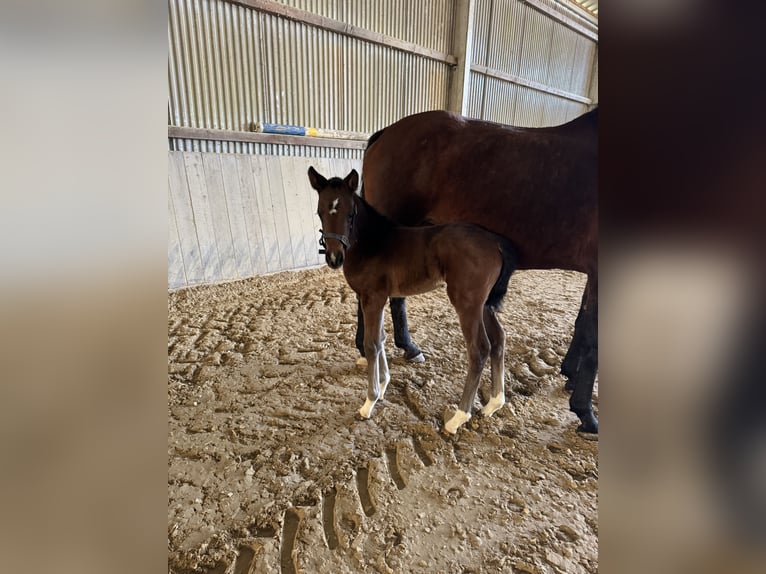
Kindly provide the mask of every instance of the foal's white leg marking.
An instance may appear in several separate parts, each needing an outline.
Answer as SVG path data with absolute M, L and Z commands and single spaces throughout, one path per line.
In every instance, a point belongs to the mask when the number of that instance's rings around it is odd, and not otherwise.
M 382 382 L 380 385 L 380 393 L 379 398 L 381 399 L 384 397 L 388 384 L 390 381 L 390 374 L 385 353 L 385 350 L 381 350 L 380 357 L 381 364 L 382 370 Z
M 445 429 L 448 433 L 452 434 L 456 434 L 457 430 L 461 426 L 466 422 L 471 419 L 471 415 L 461 410 L 457 410 L 450 420 L 445 423 Z
M 360 408 L 359 413 L 362 418 L 367 419 L 371 417 L 372 410 L 376 403 L 382 396 L 380 385 L 379 366 L 380 364 L 379 353 L 374 356 L 373 362 L 368 364 L 368 381 L 373 381 L 373 387 L 378 388 L 378 398 L 372 401 L 368 396 L 365 401 L 364 405 Z
M 370 401 L 370 399 L 366 399 L 364 405 L 360 408 L 359 413 L 362 418 L 367 419 L 371 417 L 372 410 L 375 405 L 377 401 Z
M 329 212 L 329 214 L 333 215 L 337 213 L 337 206 L 339 202 L 339 198 L 336 198 L 332 203 Z
M 505 404 L 505 400 L 504 393 L 502 392 L 496 396 L 491 398 L 482 410 L 482 414 L 487 417 L 491 416 L 495 412 Z

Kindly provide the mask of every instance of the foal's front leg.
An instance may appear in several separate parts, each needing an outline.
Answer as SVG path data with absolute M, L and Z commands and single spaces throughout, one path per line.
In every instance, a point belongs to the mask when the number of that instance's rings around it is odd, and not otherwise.
M 363 307 L 365 330 L 364 345 L 365 357 L 367 361 L 368 381 L 368 388 L 366 401 L 359 411 L 360 416 L 365 419 L 370 418 L 373 408 L 378 400 L 382 398 L 388 384 L 390 377 L 383 344 L 384 339 L 382 315 L 385 302 L 385 297 L 381 302 L 370 300 L 363 302 Z M 381 382 L 381 370 L 383 377 Z

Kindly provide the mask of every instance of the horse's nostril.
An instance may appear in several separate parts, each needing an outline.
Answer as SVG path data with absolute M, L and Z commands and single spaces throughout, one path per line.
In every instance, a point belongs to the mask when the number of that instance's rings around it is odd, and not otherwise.
M 326 254 L 326 261 L 329 266 L 334 269 L 338 268 L 342 265 L 343 261 L 343 252 L 332 252 Z

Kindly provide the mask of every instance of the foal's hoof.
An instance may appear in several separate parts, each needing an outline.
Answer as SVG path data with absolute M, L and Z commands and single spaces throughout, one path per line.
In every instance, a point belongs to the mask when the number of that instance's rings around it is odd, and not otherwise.
M 358 367 L 367 369 L 367 359 L 364 357 L 359 357 L 356 361 L 357 368 Z
M 449 420 L 445 420 L 444 430 L 448 433 L 453 435 L 457 433 L 458 428 L 466 422 L 471 419 L 471 414 L 465 412 L 461 410 L 457 410 L 454 414 Z
M 499 393 L 496 397 L 492 397 L 488 402 L 482 409 L 482 415 L 486 417 L 490 417 L 505 404 L 505 398 L 503 394 Z
M 404 357 L 406 362 L 413 363 L 417 364 L 425 362 L 425 358 L 422 352 L 418 351 L 417 353 L 410 357 L 406 352 Z
M 361 418 L 365 420 L 370 418 L 372 413 L 373 407 L 375 406 L 375 402 L 371 401 L 367 399 L 364 404 L 359 410 L 358 413 Z

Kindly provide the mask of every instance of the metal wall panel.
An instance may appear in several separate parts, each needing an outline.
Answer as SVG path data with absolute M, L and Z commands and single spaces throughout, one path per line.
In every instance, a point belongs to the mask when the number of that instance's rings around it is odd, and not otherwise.
M 599 99 L 598 94 L 598 48 L 597 46 L 594 55 L 593 63 L 591 71 L 591 83 L 588 97 L 595 103 L 598 103 Z
M 477 0 L 474 18 L 472 63 L 489 69 L 512 75 L 579 96 L 597 99 L 597 69 L 594 65 L 597 44 L 591 39 L 520 0 Z M 516 125 L 534 127 L 564 123 L 587 111 L 587 105 L 565 97 L 517 84 L 509 80 L 495 78 L 473 70 L 471 74 L 469 116 Z M 562 5 L 554 0 L 542 0 L 544 5 L 560 9 Z M 579 24 L 593 27 L 589 22 L 582 20 Z
M 454 0 L 433 0 L 415 2 L 411 0 L 277 0 L 282 4 L 301 9 L 348 24 L 386 35 L 445 53 L 451 53 L 454 10 Z
M 493 8 L 488 35 L 488 42 L 486 62 L 487 67 L 504 72 L 521 75 L 530 79 L 535 79 L 520 73 L 521 60 L 525 47 L 523 43 L 528 37 L 525 33 L 525 16 L 529 8 L 524 4 L 515 0 L 492 0 Z
M 222 0 L 169 0 L 168 26 L 169 44 L 169 117 L 173 125 L 204 128 L 249 131 L 255 122 L 262 121 L 371 133 L 410 113 L 447 107 L 450 68 L 447 64 L 226 2 Z M 334 0 L 299 0 L 283 3 L 447 53 L 452 42 L 453 0 L 442 0 L 426 3 L 405 2 L 401 0 L 346 2 Z M 168 146 L 172 150 L 235 153 L 266 153 L 361 158 L 361 150 L 315 150 L 306 146 L 283 146 L 234 142 L 197 141 L 173 139 Z

